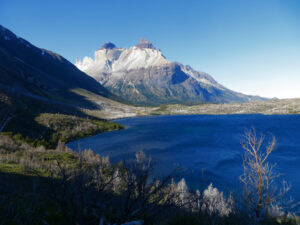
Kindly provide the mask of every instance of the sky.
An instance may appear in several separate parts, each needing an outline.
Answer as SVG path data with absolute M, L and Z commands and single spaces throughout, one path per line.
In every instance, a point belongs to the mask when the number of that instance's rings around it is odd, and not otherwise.
M 215 78 L 218 82 L 231 89 L 243 93 L 268 97 L 289 98 L 300 97 L 300 1 L 296 0 L 145 0 L 104 0 L 90 1 L 86 0 L 74 1 L 51 0 L 47 1 L 35 0 L 0 0 L 0 24 L 35 45 L 59 53 L 74 64 L 77 57 L 81 59 L 85 56 L 93 56 L 95 51 L 106 42 L 112 42 L 118 46 L 128 48 L 137 44 L 142 37 L 152 41 L 168 60 L 175 61 L 192 66 L 196 70 L 207 72 Z

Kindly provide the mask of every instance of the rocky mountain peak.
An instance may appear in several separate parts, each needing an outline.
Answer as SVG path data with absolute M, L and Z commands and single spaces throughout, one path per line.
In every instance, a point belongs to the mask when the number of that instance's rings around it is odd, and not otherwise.
M 116 45 L 111 42 L 107 42 L 109 43 L 105 43 L 100 49 L 112 49 L 116 48 Z
M 142 37 L 138 45 L 135 45 L 140 48 L 144 48 L 157 49 L 153 46 L 152 42 L 147 40 L 143 37 L 143 39 Z
M 245 102 L 255 98 L 232 91 L 224 87 L 216 81 L 208 74 L 194 70 L 192 67 L 169 61 L 163 56 L 161 51 L 157 49 L 153 46 L 152 42 L 142 38 L 138 45 L 130 48 L 116 48 L 109 51 L 104 50 L 95 52 L 95 59 L 87 57 L 77 61 L 75 66 L 101 83 L 105 87 L 115 95 L 131 103 L 136 104 L 156 105 L 165 104 L 197 104 L 209 102 L 212 103 L 238 102 Z M 103 46 L 111 47 L 109 44 Z

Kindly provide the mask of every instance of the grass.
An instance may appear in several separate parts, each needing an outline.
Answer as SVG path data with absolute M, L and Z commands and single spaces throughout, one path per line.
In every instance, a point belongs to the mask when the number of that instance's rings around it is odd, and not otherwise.
M 19 174 L 23 174 L 23 172 L 19 165 L 20 164 L 14 163 L 0 163 L 0 172 L 7 173 Z
M 41 177 L 50 177 L 49 170 L 45 170 L 45 167 L 58 162 L 69 168 L 76 168 L 79 162 L 78 156 L 72 151 L 66 149 L 62 151 L 58 149 L 54 150 L 39 149 L 35 149 L 27 145 L 22 144 L 15 152 L 8 151 L 0 146 L 0 173 L 9 173 L 14 174 L 35 176 L 37 175 Z M 1 135 L 0 138 L 4 138 Z
M 73 153 L 69 152 L 61 152 L 53 150 L 49 150 L 42 152 L 38 152 L 34 153 L 34 156 L 38 159 L 36 160 L 45 161 L 54 161 L 58 160 L 67 164 L 72 165 L 76 164 L 78 161 L 78 159 Z

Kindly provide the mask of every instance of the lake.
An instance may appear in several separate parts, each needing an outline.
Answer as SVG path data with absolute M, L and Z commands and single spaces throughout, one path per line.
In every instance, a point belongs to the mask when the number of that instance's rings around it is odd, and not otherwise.
M 270 161 L 277 164 L 275 171 L 281 173 L 283 178 L 292 184 L 292 188 L 290 194 L 295 200 L 300 201 L 300 115 L 185 115 L 183 116 L 163 116 L 141 117 L 116 120 L 115 121 L 125 125 L 126 129 L 118 131 L 109 132 L 86 138 L 69 143 L 68 146 L 74 150 L 81 149 L 91 149 L 95 152 L 103 156 L 109 156 L 112 162 L 117 162 L 121 160 L 129 160 L 134 157 L 135 152 L 142 150 L 148 155 L 151 155 L 156 164 L 156 169 L 155 173 L 158 175 L 166 174 L 174 168 L 179 167 L 184 168 L 184 172 L 180 175 L 186 178 L 188 184 L 191 189 L 202 189 L 210 183 L 226 193 L 233 191 L 240 194 L 241 185 L 239 181 L 239 176 L 242 172 L 242 157 L 244 152 L 240 143 L 245 130 L 254 127 L 259 132 L 266 134 L 272 133 L 276 138 L 277 142 L 275 151 L 271 154 Z

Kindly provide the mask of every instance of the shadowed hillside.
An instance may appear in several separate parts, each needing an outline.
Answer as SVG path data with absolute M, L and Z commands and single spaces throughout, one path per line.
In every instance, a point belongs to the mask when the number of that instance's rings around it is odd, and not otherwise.
M 92 110 L 101 109 L 101 106 L 76 93 L 75 90 L 84 90 L 99 96 L 114 98 L 113 95 L 92 78 L 88 76 L 79 70 L 71 63 L 59 55 L 50 51 L 38 48 L 31 44 L 27 41 L 17 36 L 4 27 L 0 26 L 0 129 L 13 137 L 17 140 L 21 140 L 36 146 L 42 144 L 48 147 L 52 147 L 56 145 L 58 141 L 67 141 L 104 131 L 121 128 L 121 126 L 91 117 L 89 119 L 86 114 L 82 113 L 82 109 L 87 109 Z M 60 126 L 55 128 L 51 127 L 52 123 L 60 123 Z M 71 134 L 65 134 L 71 130 L 77 130 Z M 42 122 L 39 118 L 43 118 Z

